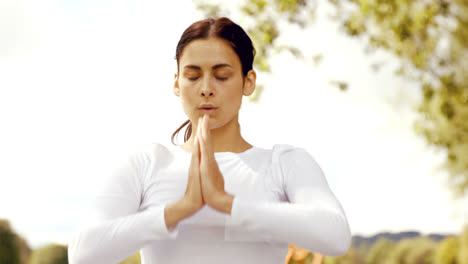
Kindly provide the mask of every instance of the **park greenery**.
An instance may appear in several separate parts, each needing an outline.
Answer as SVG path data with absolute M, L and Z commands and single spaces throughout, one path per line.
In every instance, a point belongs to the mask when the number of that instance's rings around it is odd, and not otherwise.
M 417 84 L 423 98 L 416 107 L 419 117 L 414 124 L 414 132 L 425 138 L 429 145 L 446 153 L 446 160 L 440 167 L 448 172 L 447 184 L 455 198 L 461 198 L 467 195 L 468 185 L 468 1 L 460 0 L 338 0 L 246 0 L 239 3 L 237 12 L 224 9 L 220 1 L 193 0 L 198 9 L 203 13 L 203 17 L 229 16 L 234 20 L 248 21 L 245 26 L 255 45 L 257 52 L 254 64 L 257 70 L 270 73 L 270 57 L 280 52 L 288 51 L 299 59 L 304 59 L 302 51 L 292 44 L 286 45 L 277 41 L 282 34 L 281 25 L 285 24 L 299 28 L 305 31 L 312 26 L 316 19 L 317 8 L 321 5 L 330 6 L 333 11 L 329 16 L 332 23 L 339 23 L 342 33 L 353 38 L 358 38 L 364 43 L 363 49 L 370 57 L 377 51 L 384 51 L 398 59 L 400 66 L 394 74 Z M 329 80 L 343 92 L 351 88 L 345 80 Z M 263 90 L 262 84 L 249 100 L 257 102 Z M 317 54 L 311 58 L 305 58 L 319 63 L 325 55 Z M 373 70 L 378 71 L 386 62 L 371 64 Z
M 322 260 L 322 264 L 468 264 L 468 226 L 467 224 L 459 235 L 447 235 L 440 241 L 424 236 L 409 238 L 405 238 L 398 241 L 393 241 L 382 237 L 373 243 L 362 243 L 356 248 L 353 243 L 347 254 L 337 257 L 324 256 Z M 32 250 L 24 239 L 13 230 L 7 220 L 0 219 L 0 263 L 17 264 L 64 264 L 68 263 L 67 245 L 53 244 L 48 245 Z M 290 259 L 289 264 L 315 264 L 313 253 L 307 254 L 301 253 L 302 257 Z M 141 259 L 138 251 L 133 254 L 119 264 L 141 264 Z

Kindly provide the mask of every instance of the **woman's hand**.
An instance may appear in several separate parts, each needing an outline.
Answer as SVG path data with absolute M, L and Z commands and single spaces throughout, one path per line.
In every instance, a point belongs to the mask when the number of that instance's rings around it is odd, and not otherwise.
M 191 162 L 189 170 L 189 177 L 184 199 L 189 205 L 190 209 L 195 212 L 202 208 L 205 204 L 201 188 L 200 169 L 199 170 L 200 156 L 200 151 L 199 144 L 197 136 L 194 141 L 194 149 L 192 155 Z
M 211 133 L 208 127 L 209 115 L 205 114 L 198 124 L 196 136 L 200 145 L 200 152 L 201 156 L 200 161 L 201 188 L 203 197 L 208 205 L 216 209 L 220 209 L 221 204 L 220 203 L 226 195 L 224 187 L 224 180 L 214 156 L 211 139 Z

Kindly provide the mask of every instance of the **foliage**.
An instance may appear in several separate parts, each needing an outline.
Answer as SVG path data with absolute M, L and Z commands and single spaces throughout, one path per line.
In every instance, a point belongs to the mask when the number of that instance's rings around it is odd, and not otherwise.
M 425 1 L 411 0 L 328 0 L 336 12 L 331 17 L 342 25 L 342 29 L 348 36 L 364 38 L 366 45 L 366 51 L 371 52 L 378 49 L 385 50 L 399 59 L 401 66 L 395 73 L 416 81 L 420 86 L 423 97 L 417 108 L 420 115 L 414 126 L 416 132 L 425 138 L 428 143 L 446 152 L 446 162 L 442 165 L 450 174 L 448 183 L 455 197 L 459 198 L 467 193 L 468 185 L 468 1 L 460 0 L 429 0 Z M 280 45 L 275 41 L 281 35 L 280 24 L 284 23 L 306 29 L 312 25 L 318 4 L 318 0 L 246 0 L 240 9 L 244 17 L 249 18 L 248 31 L 253 39 L 259 55 L 255 64 L 261 71 L 269 71 L 268 57 L 276 51 L 289 50 L 298 58 L 303 55 L 296 47 Z M 201 0 L 194 0 L 201 11 L 217 10 L 206 15 L 230 14 L 225 10 L 221 10 L 220 5 L 206 3 Z M 346 90 L 349 86 L 343 81 L 331 81 L 342 90 Z M 380 69 L 377 64 L 374 69 Z
M 364 258 L 359 252 L 359 251 L 354 248 L 351 247 L 346 254 L 336 257 L 325 256 L 323 260 L 323 264 L 364 264 Z
M 29 264 L 68 264 L 68 255 L 67 246 L 63 245 L 55 244 L 51 244 L 34 250 L 29 261 Z
M 16 244 L 16 236 L 12 231 L 7 221 L 2 220 L 0 223 L 0 263 L 11 263 L 13 264 L 20 263 L 19 256 L 19 249 Z
M 433 263 L 434 254 L 437 243 L 427 238 L 418 238 L 420 239 L 415 239 L 415 243 L 413 247 L 411 249 L 405 260 L 405 263 L 412 264 L 429 264 Z
M 380 238 L 371 248 L 366 256 L 365 260 L 366 264 L 380 264 L 384 262 L 388 257 L 389 252 L 394 248 L 395 244 L 394 242 L 389 240 L 385 238 Z
M 387 264 L 428 264 L 433 263 L 433 256 L 437 243 L 428 238 L 424 237 L 414 238 L 404 239 L 398 242 L 389 253 L 385 262 Z
M 449 264 L 456 263 L 456 258 L 459 246 L 458 239 L 457 237 L 453 236 L 448 236 L 440 242 L 436 249 L 435 253 L 434 260 L 435 263 L 444 264 Z
M 459 236 L 459 249 L 457 253 L 457 259 L 456 263 L 459 264 L 468 264 L 468 225 L 467 223 L 464 227 L 464 228 Z
M 31 251 L 26 241 L 12 230 L 9 221 L 4 219 L 0 219 L 0 263 L 19 264 L 26 264 L 29 257 Z
M 118 264 L 140 264 L 141 262 L 141 260 L 140 253 L 138 252 L 133 255 L 129 257 L 123 261 Z
M 420 118 L 415 124 L 416 131 L 425 137 L 428 142 L 446 151 L 448 155 L 444 166 L 450 174 L 449 184 L 457 197 L 463 196 L 468 188 L 468 71 L 467 63 L 468 59 L 468 1 L 452 1 L 438 0 L 424 1 L 408 0 L 388 1 L 366 0 L 347 0 L 345 1 L 331 1 L 337 8 L 338 20 L 342 21 L 343 29 L 351 36 L 361 36 L 367 40 L 369 50 L 380 48 L 384 49 L 397 56 L 401 62 L 401 68 L 396 72 L 419 82 L 423 96 L 423 100 L 419 106 Z

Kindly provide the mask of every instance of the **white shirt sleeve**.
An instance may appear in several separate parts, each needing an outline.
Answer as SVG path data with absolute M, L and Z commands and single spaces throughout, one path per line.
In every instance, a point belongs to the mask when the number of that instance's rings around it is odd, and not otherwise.
M 329 187 L 321 168 L 309 153 L 303 149 L 284 144 L 274 145 L 272 161 L 284 190 L 290 202 L 279 202 L 275 203 L 263 201 L 254 201 L 237 196 L 234 197 L 231 213 L 231 217 L 250 230 L 256 230 L 269 234 L 272 239 L 294 244 L 315 253 L 331 256 L 339 256 L 344 254 L 348 251 L 351 244 L 351 232 L 343 209 Z
M 80 231 L 75 233 L 68 245 L 68 256 L 70 264 L 104 264 L 117 263 L 134 254 L 148 243 L 154 240 L 165 239 L 174 239 L 178 232 L 178 225 L 168 230 L 165 223 L 164 214 L 165 204 L 143 211 L 139 211 L 142 194 L 142 177 L 150 163 L 148 153 L 141 151 L 131 155 L 103 180 L 98 188 L 98 193 L 92 203 L 92 214 L 87 216 L 87 224 Z

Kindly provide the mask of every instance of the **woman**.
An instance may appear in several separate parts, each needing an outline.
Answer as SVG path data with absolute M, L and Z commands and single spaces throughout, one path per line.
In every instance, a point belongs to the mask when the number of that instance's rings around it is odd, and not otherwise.
M 181 100 L 183 109 L 189 119 L 173 134 L 172 139 L 181 128 L 188 123 L 183 145 L 154 143 L 130 156 L 111 176 L 96 199 L 95 206 L 98 217 L 94 223 L 76 233 L 68 246 L 70 263 L 118 263 L 140 250 L 142 263 L 283 263 L 290 244 L 325 255 L 338 256 L 347 252 L 351 242 L 351 234 L 345 214 L 339 202 L 331 191 L 320 167 L 308 152 L 301 148 L 283 144 L 275 144 L 272 149 L 263 149 L 250 144 L 241 136 L 238 115 L 243 96 L 250 96 L 255 88 L 256 74 L 252 67 L 255 51 L 250 39 L 243 29 L 227 18 L 210 19 L 197 21 L 184 31 L 177 46 L 176 55 L 178 70 L 175 75 L 174 92 Z

